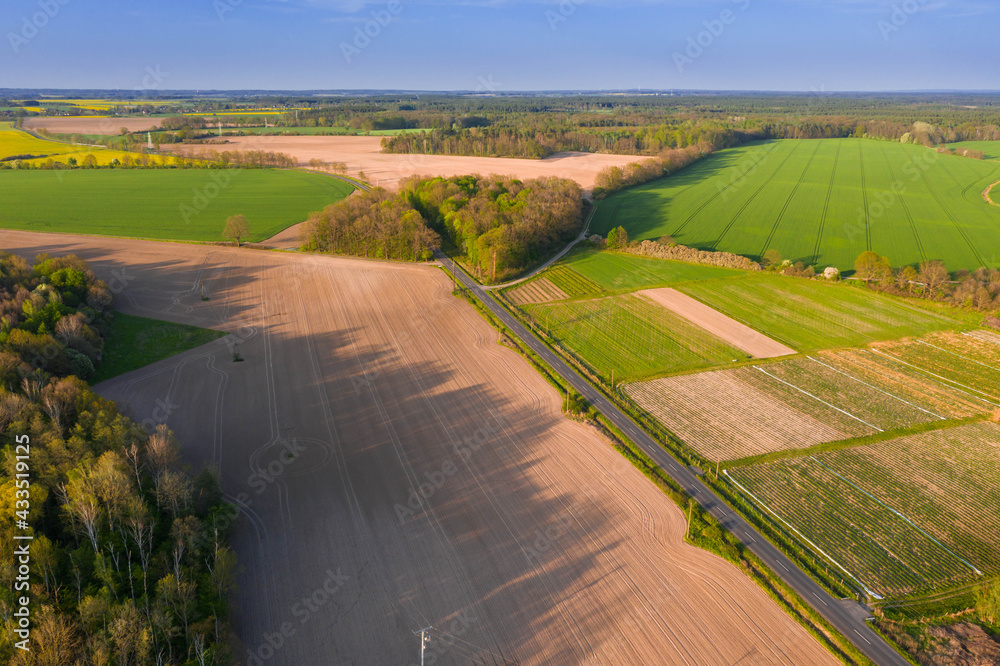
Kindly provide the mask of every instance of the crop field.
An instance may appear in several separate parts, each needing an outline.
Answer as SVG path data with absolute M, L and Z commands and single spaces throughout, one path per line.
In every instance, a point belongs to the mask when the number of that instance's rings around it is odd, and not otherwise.
M 631 398 L 689 446 L 708 460 L 729 460 L 789 449 L 801 449 L 825 442 L 851 438 L 853 432 L 837 427 L 836 411 L 817 403 L 811 415 L 787 403 L 768 386 L 762 384 L 754 368 L 735 369 L 682 375 L 626 385 L 623 389 Z
M 895 597 L 942 587 L 974 582 L 1000 570 L 1000 425 L 984 422 L 924 433 L 858 447 L 731 470 L 728 476 L 764 507 L 829 558 L 832 563 L 870 591 L 882 597 Z
M 588 300 L 569 301 L 543 305 L 526 305 L 523 309 L 562 345 L 572 350 L 607 381 L 632 381 L 660 374 L 721 365 L 749 358 L 746 354 L 729 346 L 678 316 L 644 299 L 629 294 Z
M 512 302 L 522 305 L 548 302 L 567 299 L 568 295 L 546 278 L 542 277 L 530 281 L 508 292 L 508 296 Z
M 744 278 L 732 280 L 710 280 L 679 285 L 678 289 L 750 327 L 799 351 L 863 345 L 869 342 L 918 335 L 937 330 L 952 329 L 977 320 L 954 310 L 928 307 L 842 284 L 793 279 L 767 274 L 749 274 Z
M 80 151 L 79 147 L 39 139 L 25 132 L 15 129 L 9 125 L 5 127 L 0 126 L 0 160 L 20 155 L 42 156 L 55 155 Z
M 870 350 L 853 349 L 830 351 L 756 366 L 669 377 L 623 387 L 632 399 L 697 452 L 711 460 L 732 460 L 792 449 L 803 449 L 828 442 L 866 436 L 934 422 L 988 415 L 999 407 L 979 388 L 984 377 L 976 367 L 956 365 L 937 376 Z M 987 351 L 1000 356 L 1000 345 L 961 334 L 943 333 L 927 337 L 939 348 L 959 349 L 973 358 L 988 359 Z M 890 345 L 895 355 L 928 365 L 923 355 L 929 348 L 925 339 Z
M 625 253 L 591 250 L 583 250 L 572 254 L 547 272 L 564 268 L 586 277 L 605 291 L 633 290 L 672 285 L 690 281 L 743 276 L 745 271 L 653 258 L 642 257 Z
M 982 403 L 1000 409 L 1000 346 L 973 336 L 954 333 L 942 333 L 915 340 L 895 341 L 873 346 L 872 352 L 884 358 L 893 364 L 906 370 L 955 387 L 978 399 Z
M 192 241 L 220 241 L 225 219 L 230 215 L 243 213 L 249 222 L 253 240 L 263 240 L 294 224 L 301 222 L 312 212 L 344 198 L 352 191 L 352 186 L 342 181 L 318 174 L 279 170 L 171 170 L 118 170 L 10 171 L 0 172 L 0 228 Z
M 855 139 L 765 141 L 719 152 L 678 174 L 623 191 L 601 202 L 592 222 L 592 230 L 605 236 L 614 226 L 623 225 L 632 239 L 654 239 L 667 234 L 686 245 L 758 257 L 771 247 L 793 261 L 850 269 L 859 254 L 870 249 L 888 257 L 894 266 L 915 264 L 926 259 L 941 259 L 953 270 L 997 265 L 998 259 L 989 251 L 1000 217 L 1000 210 L 988 205 L 980 195 L 986 186 L 1000 178 L 1000 164 L 944 155 L 920 146 Z

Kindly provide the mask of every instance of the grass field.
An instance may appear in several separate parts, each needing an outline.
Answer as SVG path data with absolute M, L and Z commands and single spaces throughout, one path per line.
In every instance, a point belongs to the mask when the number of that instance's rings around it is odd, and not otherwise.
M 770 274 L 748 274 L 740 279 L 707 280 L 679 285 L 678 289 L 754 329 L 799 351 L 862 345 L 874 341 L 906 337 L 978 323 L 978 317 L 952 309 L 927 307 L 844 284 L 788 278 Z
M 868 589 L 882 596 L 898 596 L 946 586 L 974 582 L 1000 571 L 1000 441 L 1000 425 L 986 422 L 929 432 L 859 447 L 732 470 L 734 480 Z
M 664 286 L 671 286 L 684 282 L 717 278 L 744 276 L 744 271 L 651 258 L 641 257 L 629 254 L 603 251 L 585 250 L 576 253 L 559 264 L 583 276 L 608 291 L 635 290 Z
M 1000 255 L 993 251 L 1000 210 L 985 203 L 980 193 L 1000 176 L 1000 164 L 946 155 L 915 145 L 850 139 L 825 140 L 788 140 L 757 143 L 722 151 L 675 175 L 618 193 L 601 202 L 590 227 L 603 236 L 614 226 L 623 225 L 632 239 L 653 239 L 669 234 L 681 243 L 703 249 L 723 250 L 757 258 L 772 247 L 794 261 L 851 270 L 857 256 L 868 248 L 888 257 L 893 266 L 915 264 L 925 259 L 942 259 L 951 270 L 1000 265 Z
M 986 160 L 1000 160 L 1000 141 L 966 141 L 947 144 L 946 147 L 955 150 L 963 148 L 982 151 Z
M 105 347 L 102 360 L 98 365 L 97 371 L 92 383 L 97 383 L 131 371 L 223 337 L 226 333 L 218 331 L 129 315 L 117 311 L 110 334 L 105 338 Z
M 682 370 L 715 366 L 749 358 L 746 354 L 729 346 L 660 306 L 632 294 L 585 300 L 564 301 L 545 305 L 527 305 L 523 308 L 562 345 L 571 349 L 607 381 L 631 381 Z
M 354 188 L 345 182 L 319 174 L 281 170 L 118 170 L 10 171 L 0 172 L 0 228 L 39 231 L 94 234 L 171 240 L 220 241 L 225 218 L 241 212 L 248 220 L 254 241 L 266 239 L 291 225 L 305 220 L 308 214 L 346 197 Z

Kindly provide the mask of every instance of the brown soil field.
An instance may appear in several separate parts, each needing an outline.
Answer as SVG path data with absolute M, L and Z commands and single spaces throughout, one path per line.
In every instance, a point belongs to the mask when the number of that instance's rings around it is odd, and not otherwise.
M 24 120 L 24 127 L 31 130 L 46 129 L 54 133 L 71 134 L 91 134 L 118 135 L 122 127 L 126 127 L 130 131 L 144 131 L 158 128 L 163 118 L 114 118 L 86 117 L 38 117 Z
M 483 175 L 494 174 L 510 175 L 522 179 L 550 176 L 556 176 L 574 180 L 586 190 L 592 190 L 598 171 L 608 166 L 621 166 L 643 159 L 636 156 L 578 153 L 560 153 L 541 160 L 381 153 L 381 137 L 351 136 L 249 136 L 245 137 L 224 137 L 227 143 L 194 145 L 174 144 L 162 148 L 190 156 L 207 156 L 213 151 L 261 150 L 284 153 L 295 157 L 301 165 L 305 165 L 312 159 L 346 163 L 348 175 L 356 177 L 362 170 L 368 182 L 390 189 L 397 187 L 399 180 L 413 175 L 442 176 L 446 177 L 478 173 Z
M 839 664 L 733 564 L 683 543 L 684 514 L 591 428 L 560 416 L 561 397 L 517 354 L 496 344 L 497 335 L 469 305 L 451 295 L 451 282 L 440 270 L 426 267 L 236 248 L 4 231 L 2 246 L 25 255 L 79 253 L 115 288 L 119 307 L 128 313 L 226 330 L 233 335 L 98 385 L 98 390 L 139 420 L 164 420 L 176 431 L 192 464 L 212 463 L 220 469 L 227 496 L 242 509 L 233 541 L 243 567 L 233 615 L 245 651 L 269 655 L 261 664 L 419 664 L 419 639 L 411 632 L 432 625 L 428 664 Z M 231 346 L 236 341 L 244 362 L 233 362 Z M 206 285 L 211 300 L 201 301 L 199 285 Z
M 727 343 L 757 358 L 768 358 L 796 354 L 796 351 L 713 309 L 697 300 L 672 288 L 660 288 L 637 292 L 696 325 Z

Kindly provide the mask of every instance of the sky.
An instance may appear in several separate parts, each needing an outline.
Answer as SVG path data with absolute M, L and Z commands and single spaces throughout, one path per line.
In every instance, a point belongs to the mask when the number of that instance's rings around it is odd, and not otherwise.
M 662 89 L 810 91 L 998 90 L 999 52 L 996 45 L 1000 4 L 994 0 L 543 0 L 173 0 L 5 0 L 0 22 L 0 88 L 83 88 L 155 90 L 259 89 L 278 90 L 343 89 L 469 90 L 488 91 Z

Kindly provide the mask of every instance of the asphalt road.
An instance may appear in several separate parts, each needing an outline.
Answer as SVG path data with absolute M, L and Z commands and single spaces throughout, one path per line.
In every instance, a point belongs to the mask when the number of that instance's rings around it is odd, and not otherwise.
M 624 413 L 530 332 L 470 277 L 441 252 L 435 251 L 437 258 L 516 335 L 649 456 L 707 511 L 736 536 L 784 581 L 855 645 L 867 657 L 880 666 L 908 666 L 908 662 L 876 633 L 848 603 L 834 598 L 724 503 L 689 469 L 678 462 Z

